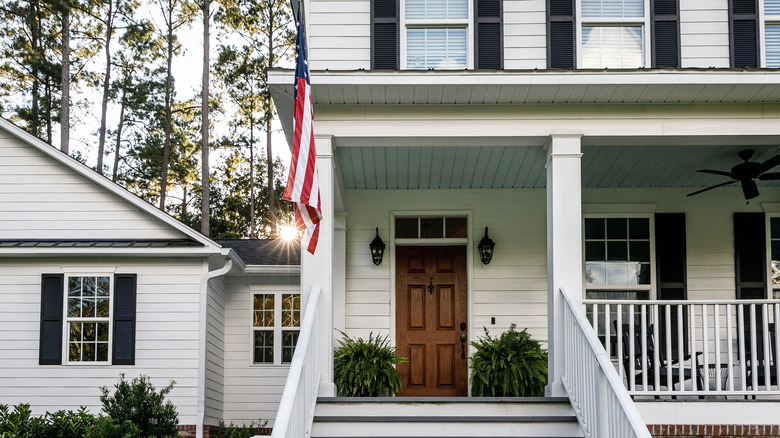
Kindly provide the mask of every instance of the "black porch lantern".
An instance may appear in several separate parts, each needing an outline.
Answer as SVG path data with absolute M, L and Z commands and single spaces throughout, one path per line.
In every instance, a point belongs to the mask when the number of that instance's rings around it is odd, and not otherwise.
M 378 234 L 378 226 L 376 229 L 376 236 L 370 244 L 370 248 L 373 262 L 377 266 L 381 264 L 383 257 L 384 250 L 386 246 Z
M 488 265 L 492 259 L 495 244 L 492 240 L 488 235 L 488 227 L 486 227 L 484 236 L 479 243 L 478 248 L 480 254 L 480 258 L 483 264 Z

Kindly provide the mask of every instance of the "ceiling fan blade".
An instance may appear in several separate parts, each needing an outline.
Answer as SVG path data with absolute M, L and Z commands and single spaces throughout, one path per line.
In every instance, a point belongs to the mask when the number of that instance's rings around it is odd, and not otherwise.
M 732 178 L 732 176 L 730 172 L 706 169 L 703 169 L 696 171 L 702 173 L 706 173 L 724 176 L 731 178 Z
M 741 181 L 741 185 L 744 196 L 746 200 L 749 200 L 759 196 L 759 192 L 756 184 L 754 180 L 750 179 L 746 179 Z
M 693 196 L 710 190 L 730 184 L 731 184 L 737 181 L 730 181 L 722 183 L 721 183 L 689 194 L 686 196 Z
M 771 158 L 758 165 L 756 169 L 757 174 L 759 175 L 779 165 L 780 165 L 780 155 L 776 155 Z
M 772 172 L 770 173 L 765 173 L 757 177 L 761 180 L 780 180 L 780 172 Z

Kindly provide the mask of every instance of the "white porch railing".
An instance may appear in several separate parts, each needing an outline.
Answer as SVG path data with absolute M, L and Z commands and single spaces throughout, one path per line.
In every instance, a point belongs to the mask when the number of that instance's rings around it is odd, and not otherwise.
M 631 395 L 668 396 L 694 396 L 698 398 L 713 396 L 738 396 L 742 397 L 765 395 L 775 398 L 780 394 L 777 381 L 780 370 L 777 354 L 780 350 L 780 300 L 743 300 L 713 301 L 707 300 L 663 301 L 584 300 L 586 312 L 594 330 L 598 335 Z
M 273 427 L 272 438 L 300 438 L 310 436 L 319 382 L 317 358 L 317 333 L 314 329 L 317 325 L 317 311 L 321 289 L 321 286 L 314 286 L 311 290 L 304 312 L 300 332 Z
M 565 354 L 565 364 L 562 382 L 579 421 L 585 437 L 612 438 L 651 438 L 649 432 L 616 371 L 608 354 L 593 331 L 579 303 L 562 287 L 560 291 L 564 299 L 563 320 L 563 346 Z

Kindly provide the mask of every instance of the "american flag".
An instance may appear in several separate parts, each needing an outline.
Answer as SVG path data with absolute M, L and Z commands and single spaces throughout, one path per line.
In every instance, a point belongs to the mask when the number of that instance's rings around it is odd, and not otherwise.
M 296 79 L 294 91 L 294 135 L 292 151 L 292 156 L 288 179 L 283 198 L 294 203 L 296 227 L 301 235 L 300 242 L 302 247 L 314 255 L 319 235 L 319 224 L 322 218 L 318 175 L 316 167 L 316 153 L 314 141 L 312 104 L 304 35 L 299 8 L 296 19 L 297 36 L 296 53 Z

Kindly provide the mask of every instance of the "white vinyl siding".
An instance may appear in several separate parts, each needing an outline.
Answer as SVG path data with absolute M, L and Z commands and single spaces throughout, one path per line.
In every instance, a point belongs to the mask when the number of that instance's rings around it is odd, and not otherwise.
M 307 30 L 309 54 L 309 66 L 312 71 L 328 69 L 333 70 L 345 70 L 370 69 L 371 46 L 370 35 L 370 0 L 313 0 L 307 3 Z
M 230 278 L 225 285 L 225 331 L 224 378 L 224 419 L 226 423 L 242 424 L 260 419 L 269 421 L 268 427 L 272 427 L 290 364 L 273 365 L 252 363 L 252 320 L 251 303 L 254 294 L 293 293 L 300 293 L 298 276 L 282 278 Z
M 166 225 L 91 181 L 75 173 L 70 169 L 0 129 L 0 211 L 0 239 L 159 239 L 182 238 L 183 234 Z
M 224 382 L 225 372 L 224 368 L 225 346 L 225 281 L 223 277 L 218 277 L 209 281 L 208 304 L 206 363 L 206 401 L 205 412 L 207 424 L 218 425 L 224 415 Z M 210 268 L 215 270 L 215 265 Z
M 695 0 L 679 1 L 680 13 L 680 36 L 682 68 L 705 68 L 714 67 L 727 68 L 730 64 L 729 14 L 727 1 Z
M 503 3 L 504 61 L 504 67 L 509 70 L 516 69 L 546 69 L 547 60 L 546 0 L 527 0 L 525 1 L 508 1 Z
M 0 355 L 0 404 L 29 403 L 35 415 L 66 409 L 76 410 L 84 405 L 93 413 L 100 412 L 101 406 L 99 399 L 101 386 L 113 387 L 122 372 L 129 379 L 143 374 L 151 377 L 154 385 L 160 388 L 175 380 L 176 384 L 169 397 L 178 410 L 180 424 L 195 424 L 197 415 L 198 359 L 200 278 L 205 268 L 201 259 L 172 259 L 136 260 L 125 258 L 83 259 L 71 257 L 67 259 L 0 259 L 0 348 L 14 353 Z M 137 273 L 136 358 L 133 366 L 95 364 L 58 366 L 38 365 L 41 300 L 41 275 L 45 273 L 70 272 L 89 272 L 90 268 L 98 273 L 106 270 Z

